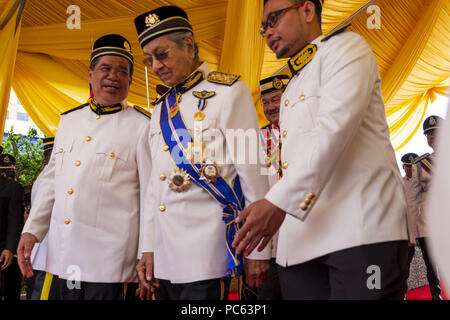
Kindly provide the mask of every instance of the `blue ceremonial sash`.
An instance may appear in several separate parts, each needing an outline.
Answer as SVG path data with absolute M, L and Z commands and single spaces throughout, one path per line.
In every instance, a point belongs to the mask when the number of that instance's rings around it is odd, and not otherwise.
M 163 138 L 165 143 L 169 149 L 170 155 L 179 169 L 185 170 L 189 175 L 193 182 L 202 188 L 212 196 L 223 208 L 223 220 L 226 225 L 226 240 L 228 263 L 226 275 L 230 277 L 239 276 L 243 269 L 243 259 L 242 255 L 236 255 L 236 251 L 231 245 L 237 232 L 242 225 L 234 222 L 238 215 L 245 205 L 245 200 L 243 196 L 240 184 L 239 176 L 237 175 L 232 188 L 220 175 L 215 181 L 210 181 L 200 180 L 202 168 L 201 164 L 195 164 L 188 160 L 186 156 L 186 150 L 193 139 L 185 124 L 180 111 L 177 105 L 177 93 L 175 88 L 166 96 L 161 105 L 160 126 Z

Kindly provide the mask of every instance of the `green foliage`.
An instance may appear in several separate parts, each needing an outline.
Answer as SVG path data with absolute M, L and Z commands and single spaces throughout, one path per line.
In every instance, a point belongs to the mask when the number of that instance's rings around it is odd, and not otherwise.
M 43 146 L 42 140 L 37 137 L 37 129 L 30 127 L 26 137 L 21 134 L 15 135 L 13 125 L 8 133 L 7 131 L 8 136 L 6 140 L 2 145 L 4 149 L 3 152 L 14 156 L 16 160 L 16 167 L 15 171 L 16 175 L 16 180 L 26 189 L 31 186 L 41 171 L 41 167 L 44 159 Z M 32 141 L 37 138 L 37 142 Z

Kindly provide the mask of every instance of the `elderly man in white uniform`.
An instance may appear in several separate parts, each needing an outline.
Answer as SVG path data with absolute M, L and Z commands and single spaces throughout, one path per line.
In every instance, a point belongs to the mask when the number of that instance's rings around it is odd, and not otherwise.
M 156 104 L 151 121 L 150 144 L 152 159 L 150 209 L 145 214 L 142 230 L 143 255 L 138 266 L 142 297 L 149 298 L 157 278 L 159 286 L 155 293 L 157 299 L 223 299 L 227 297 L 231 277 L 241 274 L 244 262 L 231 247 L 232 238 L 240 227 L 233 222 L 238 212 L 247 204 L 263 196 L 268 189 L 267 177 L 261 174 L 263 167 L 255 160 L 252 165 L 249 157 L 244 157 L 248 149 L 254 155 L 262 151 L 259 144 L 256 113 L 248 87 L 234 75 L 220 72 L 211 72 L 206 64 L 200 61 L 192 27 L 184 10 L 175 6 L 163 6 L 138 16 L 135 20 L 136 30 L 149 67 L 169 89 Z M 252 288 L 266 281 L 270 254 L 268 250 L 249 257 L 245 263 L 247 282 Z M 247 134 L 250 138 L 251 144 L 246 147 L 238 142 L 245 140 Z
M 320 15 L 323 1 L 270 0 L 265 3 L 261 32 L 265 36 L 268 45 L 278 58 L 290 58 L 288 64 L 293 75 L 282 97 L 280 115 L 282 178 L 270 190 L 263 199 L 253 203 L 240 213 L 239 220 L 246 220 L 233 245 L 241 252 L 247 253 L 257 247 L 262 249 L 281 225 L 278 242 L 277 257 L 282 293 L 284 299 L 403 299 L 406 289 L 408 239 L 405 195 L 391 142 L 381 92 L 377 62 L 371 49 L 361 36 L 343 29 L 327 37 L 321 35 Z
M 151 160 L 148 142 L 150 123 L 149 114 L 142 109 L 128 106 L 126 99 L 132 79 L 133 61 L 129 42 L 120 35 L 107 35 L 100 38 L 94 43 L 88 76 L 94 97 L 85 104 L 63 113 L 56 135 L 51 160 L 41 175 L 39 188 L 29 217 L 26 223 L 18 249 L 22 273 L 28 277 L 32 275 L 31 265 L 29 261 L 31 250 L 35 242 L 42 241 L 48 230 L 48 247 L 46 271 L 59 276 L 61 299 L 124 299 L 127 294 L 134 295 L 132 287 L 137 285 L 136 266 L 138 254 L 139 222 L 143 199 L 151 169 Z

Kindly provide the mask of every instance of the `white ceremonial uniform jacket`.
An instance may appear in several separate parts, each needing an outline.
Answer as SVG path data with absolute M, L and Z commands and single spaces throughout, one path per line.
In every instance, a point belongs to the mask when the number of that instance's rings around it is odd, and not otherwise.
M 283 178 L 272 187 L 265 198 L 288 213 L 280 229 L 277 252 L 277 263 L 283 266 L 299 264 L 323 255 L 356 246 L 403 239 L 407 239 L 406 203 L 400 173 L 396 163 L 382 100 L 377 62 L 369 46 L 362 37 L 352 32 L 344 32 L 322 42 L 322 36 L 313 41 L 318 50 L 311 62 L 292 78 L 283 94 L 280 107 L 281 155 Z
M 410 242 L 411 244 L 415 244 L 416 240 L 416 229 L 417 219 L 419 214 L 418 205 L 417 207 L 418 199 L 418 195 L 415 189 L 413 184 L 414 180 L 405 176 L 403 179 L 403 184 L 407 202 L 408 229 Z
M 416 225 L 416 237 L 418 238 L 429 237 L 428 224 L 427 201 L 432 180 L 432 175 L 425 170 L 419 163 L 415 163 L 412 167 L 412 181 L 413 186 L 412 187 L 414 195 L 416 199 L 416 208 L 418 215 Z M 434 153 L 430 155 L 434 160 Z
M 46 269 L 47 244 L 48 240 L 47 234 L 41 242 L 35 244 L 31 253 L 30 259 L 34 270 L 45 271 Z M 31 208 L 35 202 L 37 190 L 39 186 L 40 182 L 40 174 L 35 180 L 31 192 Z
M 96 115 L 87 105 L 62 116 L 56 135 L 51 159 L 41 175 L 41 182 L 28 219 L 23 231 L 35 235 L 40 242 L 48 231 L 48 250 L 46 271 L 57 275 L 63 279 L 72 279 L 90 282 L 102 282 L 107 283 L 132 282 L 137 280 L 135 270 L 138 253 L 139 225 L 143 197 L 151 170 L 151 165 L 148 141 L 150 124 L 150 119 L 127 105 L 121 112 L 102 115 L 97 119 Z
M 152 196 L 148 197 L 150 210 L 145 213 L 142 229 L 143 241 L 143 252 L 154 252 L 154 273 L 156 278 L 169 280 L 173 283 L 186 283 L 224 277 L 226 272 L 227 260 L 226 238 L 225 234 L 226 226 L 222 218 L 222 206 L 205 191 L 193 183 L 187 191 L 178 193 L 169 188 L 169 176 L 177 167 L 166 150 L 160 127 L 161 102 L 154 109 L 151 122 L 150 145 L 152 160 L 152 171 L 150 181 Z M 179 108 L 188 129 L 192 136 L 194 125 L 194 115 L 198 110 L 199 99 L 194 96 L 193 91 L 214 91 L 216 95 L 208 99 L 201 131 L 207 150 L 212 150 L 210 160 L 217 163 L 218 173 L 231 185 L 238 174 L 247 205 L 256 200 L 261 199 L 268 190 L 267 177 L 261 174 L 263 160 L 262 149 L 258 140 L 259 133 L 256 114 L 251 95 L 244 82 L 238 81 L 230 86 L 210 82 L 205 79 L 183 94 L 179 103 Z M 226 130 L 238 130 L 239 138 L 245 137 L 244 133 L 248 133 L 251 143 L 241 147 Z M 262 253 L 254 251 L 249 258 L 270 259 L 270 248 L 266 247 Z M 244 154 L 250 150 L 252 154 L 254 164 L 250 164 Z M 199 68 L 208 76 L 209 70 L 204 62 Z

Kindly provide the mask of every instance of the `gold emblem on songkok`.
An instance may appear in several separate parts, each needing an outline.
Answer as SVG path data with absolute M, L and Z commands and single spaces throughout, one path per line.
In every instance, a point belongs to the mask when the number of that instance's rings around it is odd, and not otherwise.
M 159 23 L 160 22 L 159 18 L 156 14 L 152 13 L 153 14 L 150 14 L 146 17 L 145 22 L 147 27 L 152 27 Z
M 431 117 L 429 121 L 429 124 L 432 125 L 436 125 L 436 119 L 433 117 Z
M 131 52 L 131 49 L 129 43 L 126 41 L 124 41 L 124 46 L 125 50 L 128 50 L 126 51 Z
M 282 88 L 283 87 L 283 83 L 282 80 L 281 80 L 277 78 L 276 77 L 273 81 L 273 87 L 278 90 Z

